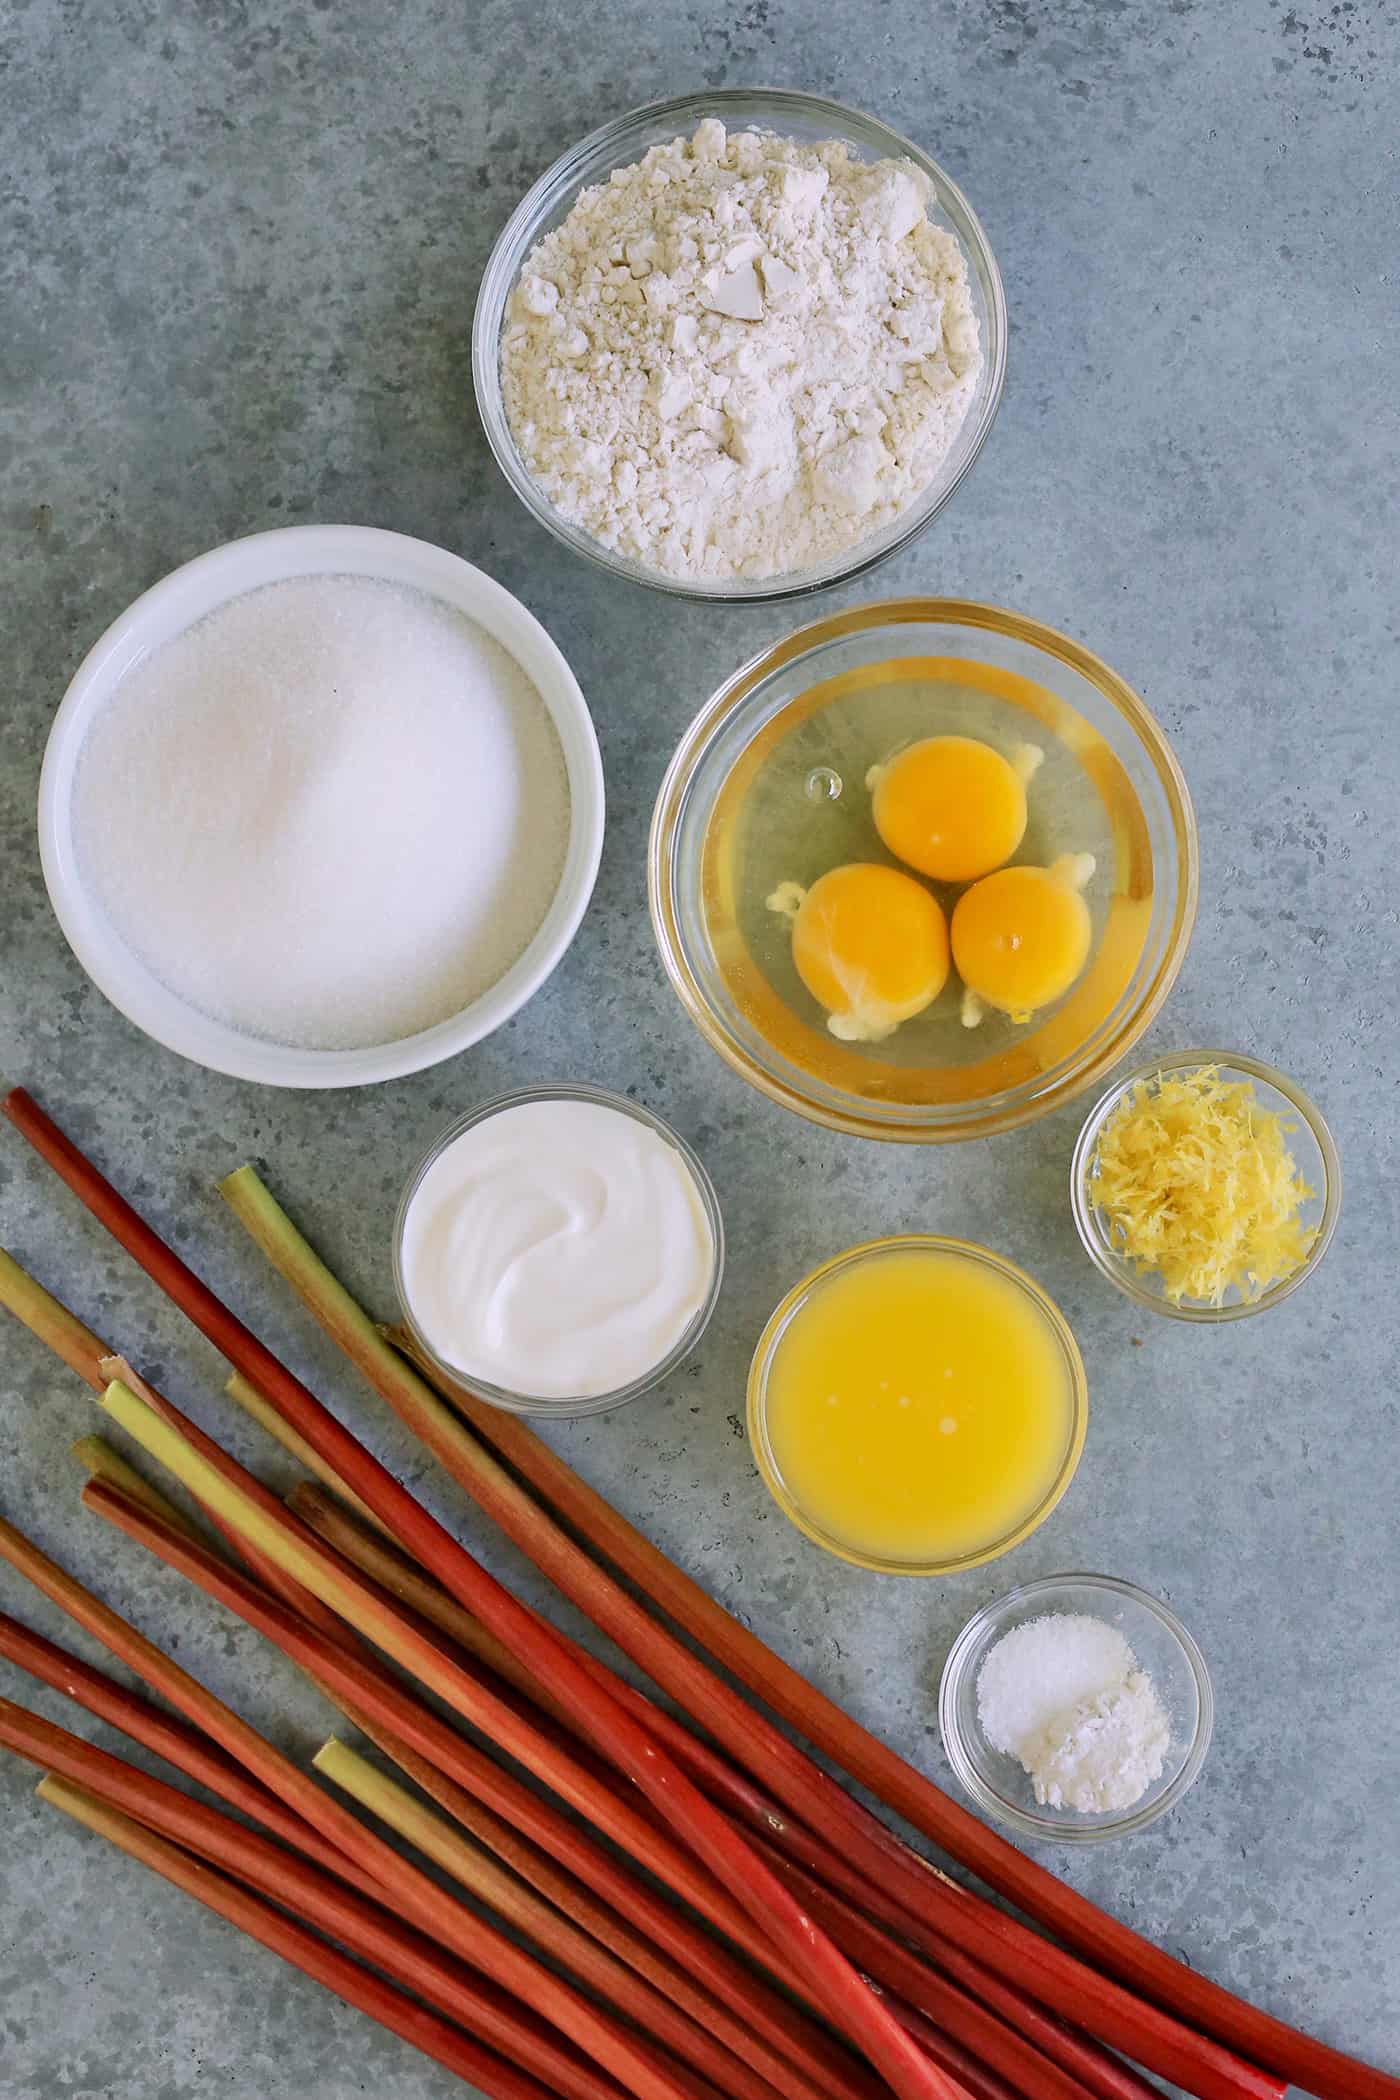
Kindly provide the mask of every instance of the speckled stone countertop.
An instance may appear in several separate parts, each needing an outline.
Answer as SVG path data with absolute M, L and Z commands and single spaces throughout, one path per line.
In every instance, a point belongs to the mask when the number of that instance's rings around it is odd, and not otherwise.
M 968 1614 L 1014 1580 L 1080 1566 L 1128 1576 L 1171 1600 L 1207 1650 L 1220 1702 L 1216 1742 L 1200 1784 L 1175 1814 L 1128 1843 L 1045 1855 L 1055 1869 L 1186 1959 L 1326 2037 L 1400 2070 L 1400 1893 L 1396 1281 L 1400 1004 L 1395 552 L 1396 16 L 1377 0 L 1171 0 L 888 0 L 857 11 L 806 0 L 623 0 L 582 20 L 554 0 L 317 0 L 313 3 L 17 0 L 0 26 L 0 530 L 6 663 L 0 699 L 0 1075 L 26 1083 L 494 1567 L 541 1593 L 268 1284 L 212 1183 L 253 1155 L 355 1289 L 387 1310 L 391 1210 L 406 1169 L 444 1120 L 508 1084 L 570 1076 L 635 1090 L 699 1146 L 721 1189 L 733 1258 L 704 1351 L 659 1397 L 556 1436 L 585 1473 L 826 1689 L 940 1779 L 934 1690 L 945 1649 Z M 1203 909 L 1184 972 L 1148 1047 L 1229 1042 L 1295 1073 L 1334 1121 L 1348 1180 L 1340 1235 L 1318 1280 L 1268 1317 L 1212 1333 L 1146 1320 L 1094 1276 L 1075 1242 L 1064 1193 L 1077 1109 L 1005 1138 L 931 1153 L 828 1137 L 755 1098 L 701 1046 L 660 977 L 644 910 L 643 849 L 652 796 L 680 729 L 717 680 L 800 614 L 677 605 L 602 579 L 529 524 L 490 464 L 471 402 L 468 339 L 478 272 L 509 207 L 554 154 L 609 114 L 666 91 L 764 80 L 862 104 L 924 143 L 964 185 L 1000 257 L 1013 322 L 1009 387 L 987 454 L 942 520 L 895 563 L 823 604 L 916 590 L 980 597 L 1022 609 L 1086 641 L 1137 686 L 1177 744 L 1201 820 Z M 354 1096 L 273 1094 L 202 1073 L 145 1043 L 86 982 L 47 909 L 33 837 L 35 781 L 51 712 L 89 642 L 150 581 L 218 541 L 280 522 L 378 523 L 453 547 L 523 595 L 571 657 L 597 716 L 612 811 L 597 899 L 563 968 L 505 1032 L 442 1070 Z M 1054 1520 L 1003 1564 L 924 1586 L 862 1576 L 810 1549 L 766 1502 L 741 1437 L 742 1376 L 763 1317 L 802 1268 L 862 1236 L 919 1225 L 987 1240 L 1041 1277 L 1081 1337 L 1094 1401 L 1086 1460 Z M 0 2093 L 4 2100 L 430 2100 L 449 2079 L 34 1801 L 29 1771 L 0 1762 Z M 320 1740 L 325 1711 L 260 1642 L 81 1513 L 67 1444 L 94 1424 L 86 1391 L 7 1325 L 0 1390 L 0 1506 L 300 1756 Z M 276 1478 L 279 1464 L 221 1410 L 211 1355 L 11 1135 L 0 1135 L 0 1223 L 21 1259 Z M 64 1639 L 58 1619 L 0 1570 L 0 1604 Z

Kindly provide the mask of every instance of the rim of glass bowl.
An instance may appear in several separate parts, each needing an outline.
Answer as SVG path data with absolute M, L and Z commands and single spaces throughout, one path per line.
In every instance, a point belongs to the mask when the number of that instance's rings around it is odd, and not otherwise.
M 957 599 L 911 597 L 880 601 L 821 617 L 753 656 L 722 683 L 686 729 L 663 778 L 654 809 L 648 848 L 648 895 L 654 933 L 664 969 L 681 1004 L 712 1049 L 764 1096 L 824 1127 L 857 1136 L 907 1143 L 956 1142 L 1022 1127 L 1080 1095 L 1124 1057 L 1154 1020 L 1179 974 L 1195 922 L 1199 876 L 1196 822 L 1185 778 L 1165 733 L 1135 692 L 1100 658 L 1052 628 L 995 606 Z M 716 737 L 749 697 L 777 672 L 841 639 L 881 626 L 970 627 L 1023 643 L 1060 662 L 1094 686 L 1128 723 L 1156 773 L 1169 817 L 1175 850 L 1177 891 L 1173 916 L 1151 974 L 1118 1024 L 1100 1040 L 1093 1039 L 1044 1086 L 1033 1080 L 972 1106 L 957 1103 L 942 1121 L 928 1106 L 912 1106 L 899 1118 L 874 1097 L 818 1096 L 767 1063 L 735 1037 L 711 1003 L 687 948 L 677 896 L 677 845 L 689 795 Z
M 747 1423 L 750 1448 L 764 1485 L 781 1511 L 808 1539 L 849 1564 L 879 1574 L 920 1577 L 948 1575 L 977 1567 L 1002 1556 L 1034 1533 L 1053 1512 L 1075 1476 L 1085 1443 L 1089 1407 L 1087 1379 L 1079 1346 L 1063 1313 L 1041 1286 L 1014 1263 L 981 1245 L 950 1236 L 915 1233 L 881 1237 L 842 1251 L 804 1276 L 787 1292 L 766 1323 L 751 1361 L 747 1384 Z M 815 1290 L 843 1270 L 901 1248 L 957 1254 L 987 1267 L 1017 1287 L 1045 1320 L 1059 1345 L 1069 1375 L 1072 1395 L 1072 1423 L 1067 1447 L 1055 1480 L 1031 1513 L 1010 1531 L 985 1548 L 940 1561 L 908 1562 L 864 1554 L 829 1535 L 808 1516 L 786 1485 L 769 1443 L 767 1419 L 768 1381 L 778 1349 L 792 1321 Z
M 1179 1803 L 1199 1776 L 1212 1740 L 1215 1708 L 1213 1686 L 1202 1650 L 1176 1613 L 1149 1592 L 1126 1580 L 1084 1571 L 1073 1571 L 1017 1586 L 978 1611 L 963 1628 L 947 1655 L 940 1684 L 939 1719 L 945 1753 L 960 1784 L 983 1811 L 1027 1836 L 1059 1843 L 1094 1843 L 1142 1830 Z M 1073 1585 L 1122 1597 L 1149 1612 L 1178 1643 L 1197 1688 L 1197 1724 L 1182 1766 L 1162 1792 L 1145 1805 L 1111 1821 L 1077 1825 L 1058 1817 L 1034 1815 L 1007 1801 L 982 1776 L 971 1757 L 957 1719 L 957 1695 L 972 1658 L 988 1628 L 1004 1619 L 1011 1611 Z
M 577 1418 L 601 1414 L 643 1395 L 661 1384 L 698 1345 L 712 1316 L 721 1290 L 725 1263 L 725 1239 L 722 1214 L 714 1183 L 699 1156 L 669 1123 L 644 1105 L 604 1088 L 580 1083 L 532 1086 L 505 1092 L 453 1121 L 417 1161 L 400 1200 L 394 1221 L 392 1258 L 395 1291 L 403 1322 L 444 1383 L 512 1414 Z M 501 1112 L 527 1103 L 558 1100 L 585 1101 L 619 1111 L 656 1132 L 677 1151 L 694 1180 L 710 1231 L 713 1254 L 712 1271 L 703 1302 L 671 1350 L 655 1366 L 625 1386 L 603 1395 L 541 1399 L 514 1393 L 465 1372 L 443 1359 L 414 1317 L 403 1271 L 403 1234 L 409 1207 L 425 1174 L 444 1150 L 468 1129 Z
M 1189 1049 L 1146 1061 L 1119 1077 L 1096 1104 L 1078 1135 L 1070 1170 L 1071 1209 L 1081 1243 L 1097 1270 L 1135 1303 L 1166 1317 L 1199 1324 L 1214 1324 L 1242 1319 L 1282 1302 L 1307 1280 L 1323 1260 L 1334 1234 L 1340 1212 L 1342 1181 L 1340 1158 L 1328 1124 L 1304 1090 L 1277 1068 L 1242 1053 L 1218 1049 Z M 1302 1265 L 1253 1301 L 1237 1301 L 1217 1307 L 1197 1303 L 1175 1304 L 1138 1274 L 1111 1242 L 1091 1189 L 1091 1160 L 1102 1127 L 1130 1089 L 1161 1074 L 1197 1069 L 1217 1065 L 1226 1076 L 1236 1073 L 1259 1081 L 1284 1097 L 1310 1131 L 1323 1164 L 1323 1209 L 1313 1245 Z
M 875 118 L 826 97 L 763 87 L 719 89 L 664 98 L 629 110 L 595 130 L 558 158 L 534 183 L 508 219 L 488 258 L 475 306 L 472 353 L 474 386 L 481 420 L 496 463 L 529 513 L 561 542 L 609 572 L 671 596 L 725 602 L 766 602 L 805 595 L 854 578 L 904 549 L 946 505 L 980 456 L 1000 404 L 1005 378 L 1008 330 L 1004 290 L 998 266 L 980 222 L 957 184 L 924 150 Z M 639 157 L 646 134 L 664 121 L 682 130 L 707 115 L 739 118 L 771 130 L 780 128 L 783 117 L 812 120 L 879 158 L 908 158 L 931 182 L 938 209 L 958 238 L 980 298 L 984 331 L 982 377 L 953 450 L 962 454 L 946 483 L 939 481 L 884 531 L 810 569 L 762 579 L 684 580 L 664 575 L 607 548 L 554 511 L 525 468 L 506 417 L 500 384 L 499 347 L 509 297 L 526 256 L 544 232 L 560 219 L 580 188 Z

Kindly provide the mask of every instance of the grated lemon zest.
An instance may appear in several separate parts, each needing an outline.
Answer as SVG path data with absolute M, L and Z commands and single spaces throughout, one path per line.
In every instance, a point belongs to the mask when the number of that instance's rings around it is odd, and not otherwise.
M 1139 1272 L 1160 1274 L 1165 1294 L 1174 1304 L 1189 1299 L 1219 1306 L 1232 1289 L 1252 1303 L 1304 1263 L 1317 1232 L 1301 1223 L 1301 1208 L 1316 1193 L 1300 1178 L 1286 1138 L 1297 1127 L 1261 1105 L 1249 1081 L 1226 1081 L 1213 1066 L 1191 1073 L 1159 1077 L 1132 1089 L 1109 1117 L 1098 1137 L 1091 1167 L 1092 1198 L 1109 1221 L 1111 1241 Z

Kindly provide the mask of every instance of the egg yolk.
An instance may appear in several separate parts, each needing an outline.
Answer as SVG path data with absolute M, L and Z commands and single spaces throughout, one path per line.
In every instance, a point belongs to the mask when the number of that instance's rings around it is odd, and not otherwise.
M 770 907 L 792 917 L 792 950 L 795 967 L 805 987 L 827 1012 L 829 1032 L 843 1041 L 878 1042 L 932 1003 L 945 984 L 950 969 L 947 924 L 938 902 L 913 877 L 881 865 L 852 862 L 825 873 L 806 891 L 785 883 L 769 900 Z
M 1021 745 L 1010 760 L 984 742 L 960 735 L 940 735 L 916 742 L 866 776 L 873 794 L 872 813 L 880 838 L 892 855 L 926 875 L 940 881 L 969 881 L 1000 867 L 1018 848 L 1027 824 L 1026 783 L 1044 756 L 1035 746 Z
M 1066 992 L 1084 968 L 1091 942 L 1091 920 L 1081 890 L 1095 870 L 1092 855 L 1067 856 L 1049 868 L 1020 866 L 990 874 L 961 895 L 951 918 L 952 956 L 965 987 L 963 1018 L 966 1025 L 976 1026 L 986 1005 L 1022 1021 Z

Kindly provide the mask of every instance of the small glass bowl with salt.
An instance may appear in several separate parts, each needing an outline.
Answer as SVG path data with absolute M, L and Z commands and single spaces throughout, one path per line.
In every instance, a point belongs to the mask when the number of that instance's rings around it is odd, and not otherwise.
M 1143 1829 L 1181 1801 L 1201 1772 L 1213 1731 L 1214 1698 L 1205 1660 L 1190 1633 L 1166 1605 L 1131 1583 L 1104 1575 L 1066 1574 L 1020 1585 L 974 1615 L 957 1638 L 945 1662 L 940 1689 L 940 1722 L 945 1751 L 957 1778 L 979 1809 L 1025 1836 L 1063 1843 L 1094 1842 Z M 1086 1808 L 1068 1805 L 1057 1779 L 1077 1771 L 1081 1780 L 1113 1806 Z M 1130 1667 L 1125 1700 L 1122 1679 L 1106 1694 L 1073 1681 L 1077 1670 L 1093 1672 L 1100 1657 L 1108 1677 Z M 1059 1677 L 1073 1710 L 1050 1717 Z M 1016 1749 L 997 1747 L 1017 1735 Z M 986 1667 L 1000 1648 L 1000 1663 Z

